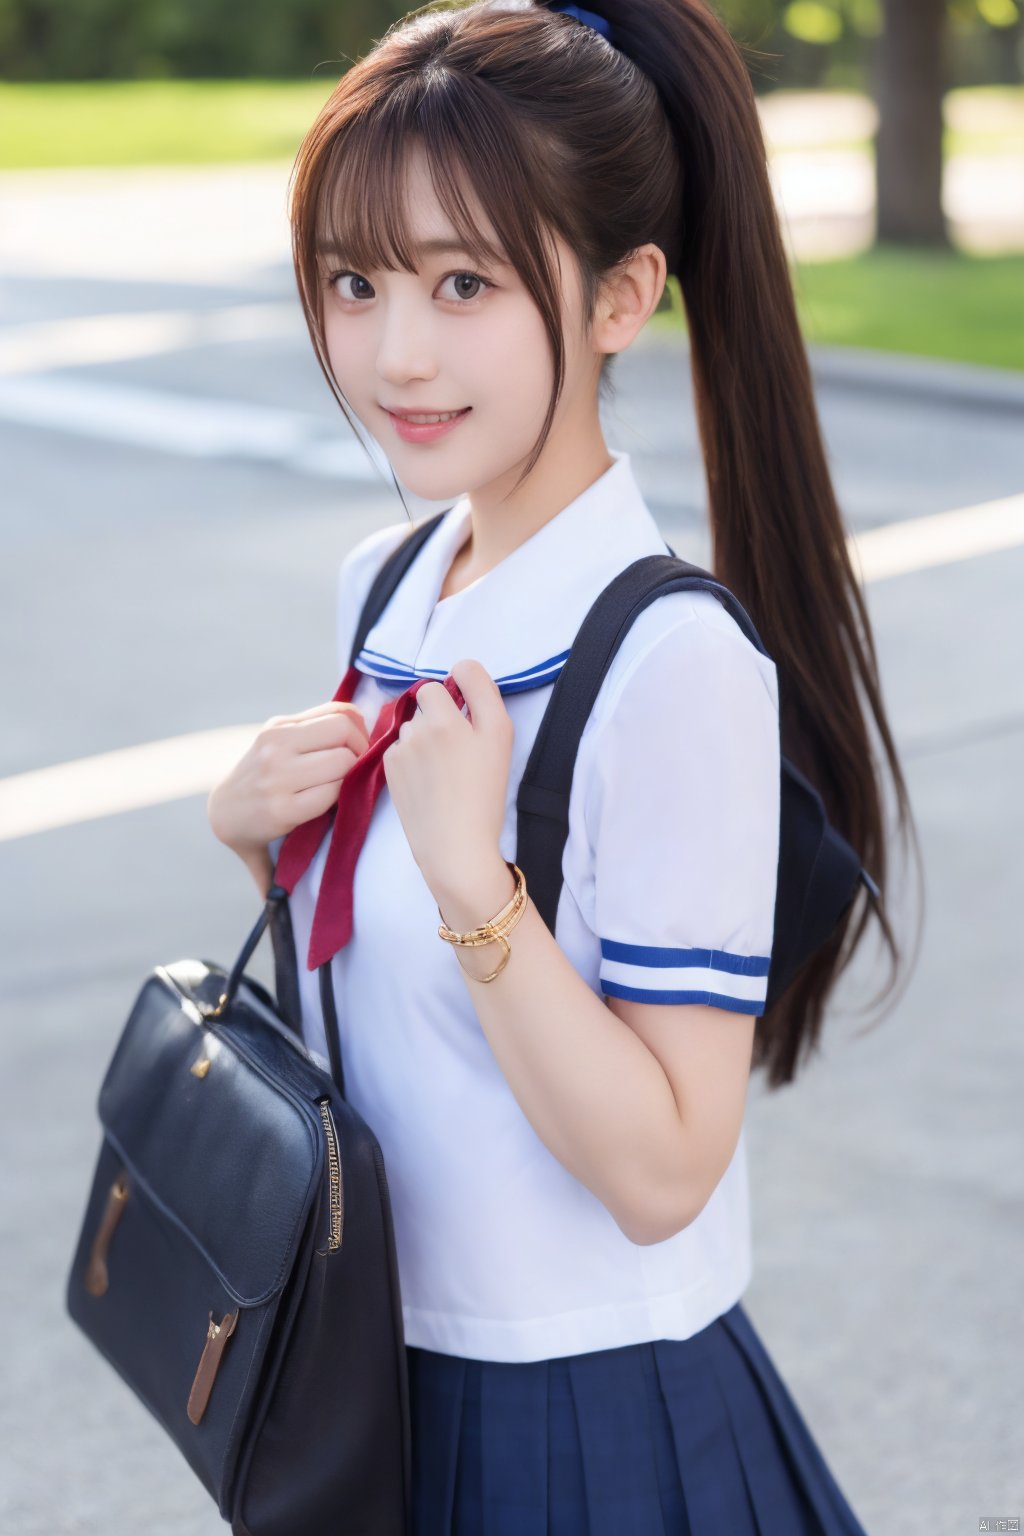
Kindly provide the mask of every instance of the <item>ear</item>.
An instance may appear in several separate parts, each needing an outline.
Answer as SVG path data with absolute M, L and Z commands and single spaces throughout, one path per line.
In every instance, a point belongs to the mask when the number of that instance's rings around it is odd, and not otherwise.
M 657 245 L 647 242 L 605 276 L 597 302 L 592 331 L 592 341 L 595 350 L 601 353 L 615 353 L 625 350 L 643 327 L 657 306 L 665 287 L 667 275 L 667 263 L 663 252 Z

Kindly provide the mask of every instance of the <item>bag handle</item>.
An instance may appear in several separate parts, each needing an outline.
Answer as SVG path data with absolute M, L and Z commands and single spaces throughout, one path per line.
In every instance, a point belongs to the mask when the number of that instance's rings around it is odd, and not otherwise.
M 245 968 L 272 917 L 274 908 L 279 902 L 281 896 L 288 895 L 281 887 L 272 885 L 256 923 L 245 940 L 231 969 L 227 975 L 224 988 L 215 1003 L 197 1001 L 197 1008 L 203 1018 L 214 1020 L 221 1018 L 233 1002 Z M 288 1018 L 289 1027 L 294 1028 L 292 1021 Z
M 268 926 L 271 932 L 275 961 L 277 1011 L 286 1027 L 301 1039 L 301 1009 L 294 938 L 287 891 L 274 881 L 268 889 L 263 907 L 252 929 L 244 941 L 216 1002 L 195 999 L 196 1006 L 203 1019 L 215 1020 L 221 1018 L 233 1002 L 247 965 Z M 331 972 L 331 961 L 326 961 L 319 968 L 319 980 L 331 1074 L 341 1094 L 345 1096 L 344 1076 Z

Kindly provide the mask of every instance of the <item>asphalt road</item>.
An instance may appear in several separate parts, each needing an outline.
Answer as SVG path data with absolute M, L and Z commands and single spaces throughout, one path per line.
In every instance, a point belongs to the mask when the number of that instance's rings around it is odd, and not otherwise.
M 926 903 L 922 949 L 908 987 L 870 1034 L 854 1010 L 886 979 L 881 953 L 870 944 L 836 1000 L 821 1055 L 791 1088 L 769 1096 L 755 1078 L 747 1109 L 756 1274 L 744 1301 L 843 1488 L 872 1536 L 976 1532 L 981 1517 L 1024 1517 L 1021 1282 L 1024 1274 L 1021 947 L 1024 750 L 1024 531 L 988 551 L 937 556 L 931 515 L 1017 496 L 1024 490 L 1024 399 L 976 371 L 854 369 L 816 352 L 820 411 L 848 528 L 865 536 L 903 524 L 911 559 L 866 583 L 888 708 L 902 750 L 924 853 Z M 0 273 L 0 459 L 2 463 L 0 796 L 16 774 L 202 729 L 251 723 L 331 697 L 336 685 L 333 597 L 338 560 L 364 532 L 404 516 L 394 493 L 360 469 L 296 314 L 288 268 L 271 260 L 241 285 L 193 272 L 188 281 L 40 272 L 9 262 Z M 233 959 L 259 908 L 249 877 L 208 831 L 204 792 L 1 840 L 0 1134 L 4 1137 L 0 1283 L 0 1529 L 5 1535 L 208 1536 L 224 1528 L 207 1495 L 163 1433 L 64 1315 L 63 1289 L 99 1145 L 96 1093 L 129 1007 L 152 964 L 191 954 Z M 684 354 L 652 344 L 623 356 L 607 440 L 628 451 L 667 537 L 685 557 L 707 560 L 703 491 Z M 129 317 L 96 333 L 79 322 L 97 314 Z M 913 929 L 911 891 L 899 914 L 903 933 Z M 269 944 L 252 968 L 269 980 Z

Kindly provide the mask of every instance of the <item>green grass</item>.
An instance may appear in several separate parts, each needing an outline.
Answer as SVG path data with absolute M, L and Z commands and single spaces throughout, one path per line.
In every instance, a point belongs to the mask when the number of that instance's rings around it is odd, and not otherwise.
M 984 257 L 962 252 L 934 252 L 877 248 L 859 256 L 830 262 L 800 263 L 793 272 L 801 323 L 808 341 L 880 349 L 1024 370 L 1024 254 Z
M 808 343 L 870 348 L 1018 370 L 1024 369 L 1024 254 L 983 258 L 972 254 L 876 249 L 854 257 L 822 262 L 802 261 L 791 269 L 801 327 Z M 657 312 L 649 324 L 658 329 L 680 329 L 683 325 L 675 293 L 672 310 Z
M 183 164 L 294 157 L 302 138 L 338 79 L 334 64 L 312 81 L 218 80 L 0 84 L 0 169 L 55 166 Z M 966 254 L 876 250 L 849 259 L 799 263 L 793 274 L 801 323 L 809 342 L 868 347 L 1024 370 L 1024 255 L 984 258 Z M 956 134 L 984 137 L 986 150 L 996 153 L 1019 140 L 1024 92 L 950 92 Z M 678 308 L 653 317 L 654 328 L 682 326 Z
M 321 78 L 309 81 L 222 80 L 81 82 L 0 85 L 0 169 L 108 165 L 189 164 L 294 157 L 302 138 L 339 77 L 326 71 Z
M 0 168 L 161 163 L 191 164 L 294 156 L 303 136 L 340 75 L 337 63 L 323 66 L 320 74 L 311 80 L 158 80 L 0 84 Z M 944 148 L 946 155 L 967 152 L 996 155 L 1024 152 L 1024 88 L 980 87 L 947 92 Z M 812 147 L 776 141 L 777 151 L 845 148 L 870 152 L 870 140 L 824 139 Z

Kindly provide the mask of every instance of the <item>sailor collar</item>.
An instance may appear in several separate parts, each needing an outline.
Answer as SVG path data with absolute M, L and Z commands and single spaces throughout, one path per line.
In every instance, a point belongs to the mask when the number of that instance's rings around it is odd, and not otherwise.
M 479 660 L 504 695 L 553 683 L 565 662 L 583 619 L 602 590 L 623 569 L 641 556 L 666 553 L 667 546 L 636 482 L 628 452 L 610 449 L 613 464 L 592 484 L 488 572 L 457 593 L 437 599 L 452 560 L 471 530 L 471 508 L 466 495 L 449 508 L 417 555 L 356 657 L 355 668 L 397 692 L 421 678 L 445 678 L 454 664 L 467 656 Z

